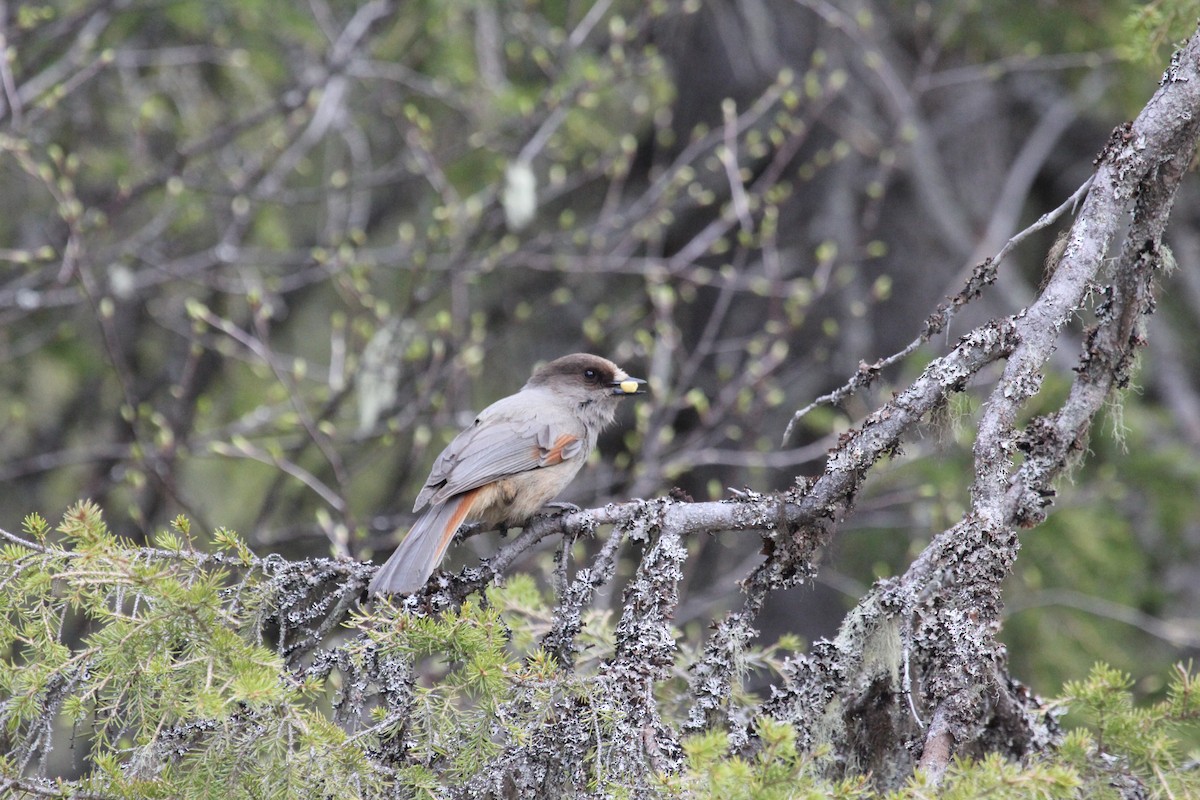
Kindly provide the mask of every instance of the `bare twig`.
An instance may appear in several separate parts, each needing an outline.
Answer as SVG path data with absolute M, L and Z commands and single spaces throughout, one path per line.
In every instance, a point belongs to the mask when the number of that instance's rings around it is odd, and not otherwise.
M 841 387 L 818 398 L 794 413 L 783 435 L 781 444 L 785 446 L 790 441 L 796 425 L 810 412 L 819 407 L 838 404 L 870 385 L 882 370 L 906 358 L 937 334 L 946 329 L 960 308 L 979 295 L 980 291 L 994 280 L 996 268 L 1013 249 L 1034 233 L 1050 225 L 1070 209 L 1074 208 L 1092 185 L 1093 178 L 1089 177 L 1071 196 L 1056 208 L 1044 214 L 1035 222 L 1009 239 L 994 256 L 977 265 L 974 272 L 967 279 L 964 287 L 948 304 L 942 304 L 926 321 L 921 334 L 898 352 L 869 364 L 861 362 L 857 374 Z

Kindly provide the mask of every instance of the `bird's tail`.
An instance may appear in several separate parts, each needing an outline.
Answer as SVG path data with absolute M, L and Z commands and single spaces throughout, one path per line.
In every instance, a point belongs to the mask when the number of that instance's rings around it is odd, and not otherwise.
M 401 544 L 375 575 L 368 588 L 369 594 L 407 594 L 420 589 L 441 562 L 448 547 L 458 529 L 469 513 L 478 490 L 474 490 L 450 498 L 444 503 L 431 508 L 417 520 Z

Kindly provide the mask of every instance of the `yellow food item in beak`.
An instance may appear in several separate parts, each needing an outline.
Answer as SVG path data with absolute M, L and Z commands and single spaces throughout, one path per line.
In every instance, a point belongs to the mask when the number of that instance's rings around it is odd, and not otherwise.
M 635 380 L 624 380 L 619 385 L 623 393 L 628 394 L 636 394 L 639 386 L 639 382 Z

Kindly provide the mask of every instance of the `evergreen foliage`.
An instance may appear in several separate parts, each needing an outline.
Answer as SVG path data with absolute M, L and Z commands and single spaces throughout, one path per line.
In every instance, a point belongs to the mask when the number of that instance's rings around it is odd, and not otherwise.
M 605 614 L 591 614 L 580 632 L 581 656 L 569 672 L 536 644 L 554 611 L 529 578 L 515 575 L 507 585 L 435 615 L 386 604 L 354 612 L 339 637 L 299 659 L 285 658 L 259 608 L 275 593 L 278 566 L 250 556 L 238 535 L 224 530 L 205 538 L 203 554 L 189 522 L 180 517 L 152 548 L 137 546 L 108 530 L 96 505 L 84 501 L 72 508 L 54 530 L 36 514 L 27 519 L 23 537 L 7 534 L 0 558 L 0 737 L 4 744 L 0 775 L 9 796 L 154 798 L 443 797 L 469 782 L 509 745 L 534 738 L 565 704 L 589 706 L 593 729 L 584 782 L 563 796 L 624 796 L 627 790 L 606 771 L 606 754 L 624 711 L 595 704 L 612 649 L 613 621 Z M 1057 748 L 1017 763 L 994 754 L 956 761 L 936 792 L 918 775 L 886 798 L 1121 798 L 1121 785 L 1142 785 L 1148 797 L 1185 798 L 1200 792 L 1194 747 L 1200 730 L 1200 692 L 1194 670 L 1180 665 L 1171 676 L 1162 701 L 1135 703 L 1130 676 L 1099 664 L 1085 680 L 1068 682 L 1054 705 L 1069 723 Z M 686 736 L 681 769 L 657 772 L 652 783 L 655 796 L 721 800 L 882 797 L 865 776 L 831 777 L 826 750 L 802 751 L 792 726 L 761 716 L 750 745 L 735 745 L 727 732 L 711 730 Z M 669 706 L 691 657 L 681 652 L 673 673 L 654 688 Z M 748 651 L 747 663 L 779 666 L 778 649 Z M 369 686 L 359 681 L 365 674 L 396 676 L 393 686 Z M 683 726 L 682 706 L 668 724 Z M 743 694 L 742 712 L 752 711 L 752 699 Z M 393 663 L 390 673 L 367 666 Z

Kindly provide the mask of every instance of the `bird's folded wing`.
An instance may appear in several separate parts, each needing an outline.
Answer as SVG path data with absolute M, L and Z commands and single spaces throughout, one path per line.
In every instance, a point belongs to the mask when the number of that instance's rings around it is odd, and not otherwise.
M 492 418 L 463 431 L 446 448 L 435 462 L 425 486 L 417 497 L 414 512 L 429 503 L 440 503 L 455 495 L 487 484 L 499 479 L 530 470 L 554 465 L 584 455 L 584 431 L 568 429 L 575 427 L 538 420 L 521 422 Z

